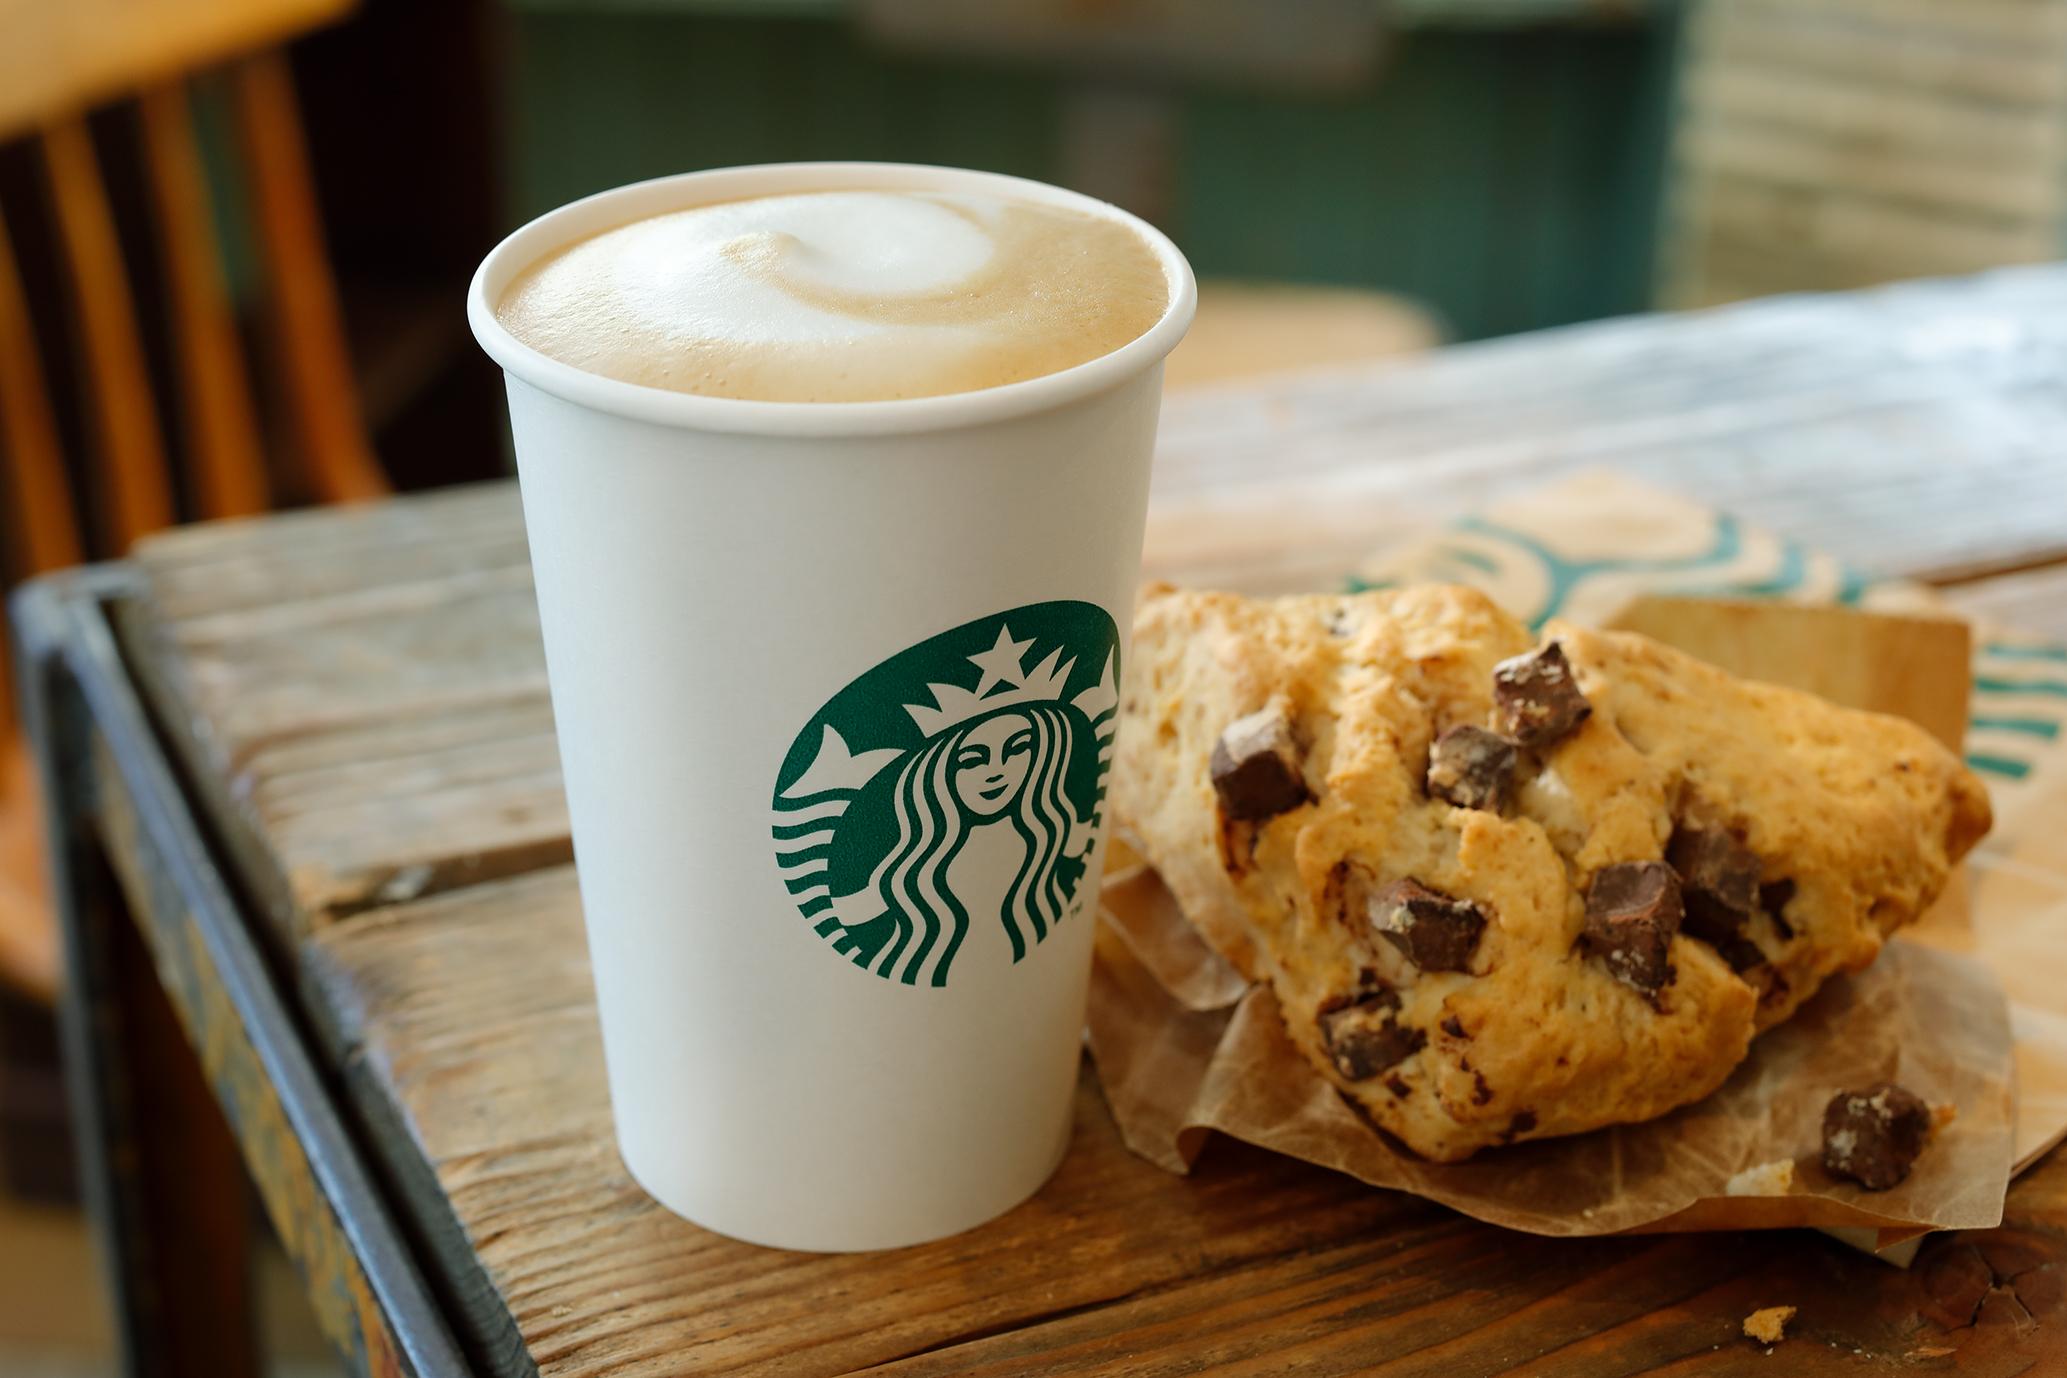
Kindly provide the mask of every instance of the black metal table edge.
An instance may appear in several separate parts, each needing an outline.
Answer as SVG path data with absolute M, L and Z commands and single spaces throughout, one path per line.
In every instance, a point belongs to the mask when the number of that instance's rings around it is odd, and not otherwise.
M 93 804 L 88 758 L 95 733 L 105 739 L 143 839 L 158 856 L 307 1162 L 307 1169 L 392 1340 L 394 1364 L 372 1358 L 364 1347 L 349 1356 L 362 1371 L 440 1378 L 473 1373 L 279 993 L 239 906 L 222 881 L 120 655 L 107 614 L 109 602 L 135 590 L 135 571 L 123 565 L 102 565 L 46 576 L 21 586 L 11 600 L 24 719 L 33 746 L 46 809 L 46 838 L 54 901 L 64 932 L 67 977 L 60 1013 L 86 1199 L 100 1239 L 125 1371 L 138 1376 L 165 1371 L 138 1319 L 136 1261 L 127 1254 L 133 1204 L 113 1149 L 110 1069 L 93 1036 L 101 955 L 95 949 L 85 890 L 99 881 L 89 874 Z

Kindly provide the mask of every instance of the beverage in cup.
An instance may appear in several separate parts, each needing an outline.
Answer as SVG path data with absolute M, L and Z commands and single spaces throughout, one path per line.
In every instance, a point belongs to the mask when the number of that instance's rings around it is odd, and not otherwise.
M 799 163 L 698 173 L 624 187 L 560 208 L 513 233 L 480 266 L 468 298 L 476 337 L 504 369 L 619 1149 L 632 1175 L 665 1206 L 713 1230 L 768 1245 L 822 1250 L 892 1247 L 960 1231 L 1012 1207 L 1049 1177 L 1069 1141 L 1107 813 L 1105 802 L 1165 357 L 1187 328 L 1196 296 L 1188 265 L 1163 234 L 1109 205 L 1037 183 L 977 172 L 900 165 Z

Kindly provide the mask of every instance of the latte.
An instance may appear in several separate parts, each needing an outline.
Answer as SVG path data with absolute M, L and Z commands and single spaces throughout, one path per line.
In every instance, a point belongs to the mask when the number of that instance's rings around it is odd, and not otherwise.
M 1117 219 L 1028 199 L 958 193 L 830 191 L 742 200 L 670 212 L 601 232 L 549 257 L 516 278 L 495 309 L 500 323 L 522 343 L 567 365 L 621 381 L 693 394 L 783 402 L 844 402 L 924 397 L 991 388 L 1059 372 L 1112 352 L 1148 331 L 1164 314 L 1171 296 L 1162 262 L 1140 235 Z

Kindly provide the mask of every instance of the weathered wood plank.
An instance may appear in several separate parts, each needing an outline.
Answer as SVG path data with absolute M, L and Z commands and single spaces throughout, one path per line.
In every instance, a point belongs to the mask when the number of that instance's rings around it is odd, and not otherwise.
M 1458 1234 L 1458 1222 L 1434 1208 L 1231 1144 L 1221 1146 L 1194 1179 L 1174 1179 L 1127 1152 L 1087 1073 L 1079 1101 L 1076 1140 L 1058 1176 L 1034 1200 L 989 1226 L 936 1244 L 874 1256 L 806 1255 L 754 1248 L 701 1231 L 664 1212 L 630 1181 L 613 1150 L 588 970 L 571 870 L 563 868 L 374 913 L 317 934 L 306 951 L 306 981 L 334 1059 L 350 1063 L 370 1120 L 392 1126 L 384 1151 L 429 1164 L 438 1191 L 420 1185 L 407 1204 L 437 1251 L 474 1257 L 489 1286 L 472 1298 L 477 1339 L 496 1348 L 499 1313 L 512 1318 L 541 1374 L 562 1378 L 680 1373 L 837 1373 L 1275 1257 L 1381 1236 L 1404 1265 L 1414 1240 Z
M 186 526 L 158 535 L 137 556 L 151 577 L 152 593 L 167 617 L 178 619 L 298 602 L 343 592 L 366 594 L 390 585 L 418 583 L 444 576 L 528 565 L 516 492 L 511 485 L 496 483 L 461 487 L 413 497 L 406 502 L 308 509 L 252 519 Z
M 2067 1165 L 2054 1158 L 2013 1185 L 2003 1229 L 1931 1239 L 1910 1271 L 1898 1272 L 1812 1233 L 1730 1234 L 1550 1241 L 1474 1228 L 1409 1235 L 1402 1251 L 1393 1238 L 1357 1242 L 1282 1259 L 886 1365 L 880 1374 L 997 1377 L 1065 1372 L 1368 1374 L 1385 1378 L 1447 1378 L 1457 1374 L 1584 1378 L 1613 1374 L 1852 1374 L 1935 1365 L 1964 1374 L 2038 1373 L 2056 1354 L 2040 1328 L 2062 1320 L 2061 1292 L 2052 1275 L 2067 1214 Z M 1770 1304 L 1799 1308 L 1787 1340 L 1770 1355 L 1740 1334 L 1741 1318 Z
M 2025 563 L 2067 550 L 2067 393 L 2067 271 L 2045 268 L 1842 298 L 1767 303 L 1704 315 L 1622 321 L 1441 352 L 1417 361 L 1310 373 L 1172 397 L 1166 409 L 1146 558 L 1151 575 L 1261 590 L 1331 587 L 1375 549 L 1520 489 L 1606 465 L 1690 494 L 1875 572 L 1945 575 Z M 150 540 L 139 553 L 151 595 L 125 626 L 136 663 L 224 835 L 282 934 L 294 935 L 378 905 L 564 860 L 568 854 L 521 519 L 513 489 L 495 485 L 395 503 L 189 528 Z
M 570 852 L 525 546 L 514 492 L 501 485 L 391 505 L 183 529 L 153 543 L 144 558 L 152 580 L 149 606 L 125 607 L 121 620 L 142 677 L 171 726 L 174 746 L 209 788 L 213 816 L 279 933 L 289 937 L 337 915 L 455 885 L 566 860 Z
M 1617 321 L 1444 350 L 1408 364 L 1307 375 L 1175 400 L 1167 407 L 1150 518 L 1149 569 L 1162 577 L 1261 588 L 1313 587 L 1373 548 L 1557 477 L 1604 466 L 1678 490 L 1875 573 L 1931 577 L 2036 561 L 2067 547 L 2067 459 L 2051 439 L 2067 422 L 2052 356 L 2067 349 L 2067 273 L 2039 267 L 1843 296 L 1773 300 L 1707 313 Z
M 1785 1372 L 1834 1373 L 1938 1350 L 1964 1372 L 2011 1374 L 2048 1356 L 2067 1296 L 2053 1281 L 2067 1224 L 2067 1163 L 2051 1162 L 2015 1187 L 2006 1231 L 1933 1241 L 1908 1275 L 1807 1233 L 1545 1241 L 1481 1227 L 1428 1205 L 1222 1141 L 1189 1179 L 1169 1176 L 1130 1156 L 1087 1079 L 1074 1143 L 1058 1177 L 1030 1203 L 987 1227 L 935 1245 L 868 1257 L 793 1255 L 732 1243 L 674 1219 L 638 1193 L 612 1152 L 572 877 L 558 870 L 382 912 L 315 938 L 305 976 L 333 1055 L 355 1067 L 352 1083 L 390 1156 L 427 1165 L 407 1203 L 439 1254 L 469 1259 L 477 1274 L 466 1294 L 485 1348 L 511 1327 L 547 1378 L 623 1378 L 685 1371 L 835 1373 L 875 1363 L 896 1374 L 1194 1373 L 1579 1374 L 1734 1371 L 1762 1353 L 1736 1334 L 1740 1318 L 1764 1304 L 1801 1306 Z

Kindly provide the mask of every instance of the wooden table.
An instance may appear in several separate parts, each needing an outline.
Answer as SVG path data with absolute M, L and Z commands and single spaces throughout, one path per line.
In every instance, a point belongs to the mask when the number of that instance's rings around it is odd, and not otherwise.
M 799 1256 L 735 1244 L 668 1216 L 628 1181 L 613 1152 L 524 542 L 513 491 L 500 487 L 183 531 L 142 547 L 134 561 L 35 585 L 16 608 L 52 809 L 74 980 L 66 1010 L 93 1186 L 134 1371 L 247 1374 L 233 1319 L 240 1158 L 343 1352 L 367 1373 L 592 1376 L 699 1372 L 964 1374 L 1200 1371 L 1420 1374 L 1849 1373 L 1918 1368 L 1976 1374 L 2067 1372 L 2067 1161 L 2056 1154 L 2015 1183 L 2000 1230 L 1934 1238 L 1906 1273 L 1810 1233 L 1549 1241 L 1505 1232 L 1227 1141 L 1187 1179 L 1168 1176 L 1126 1152 L 1087 1069 L 1073 1148 L 1050 1186 L 998 1223 L 940 1243 L 878 1256 Z M 2067 635 L 2067 270 L 2043 269 L 1845 297 L 1783 300 L 1706 315 L 1618 322 L 1174 400 L 1167 411 L 1148 561 L 1154 573 L 1264 588 L 1336 583 L 1358 556 L 1440 518 L 1566 471 L 1606 464 L 1694 494 L 1875 571 L 1930 578 L 1961 604 Z M 1774 1302 L 1802 1308 L 1776 1363 L 1737 1335 L 1742 1316 Z

